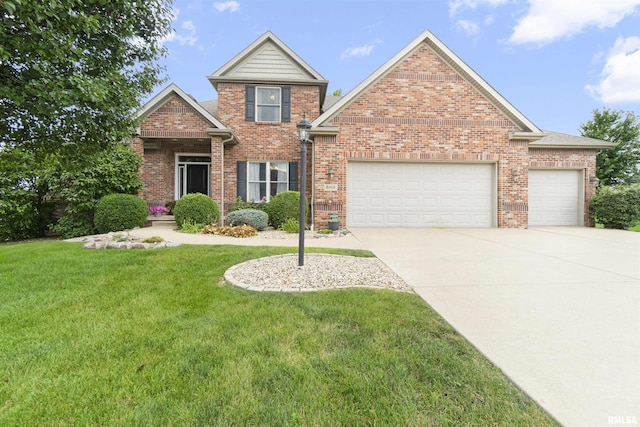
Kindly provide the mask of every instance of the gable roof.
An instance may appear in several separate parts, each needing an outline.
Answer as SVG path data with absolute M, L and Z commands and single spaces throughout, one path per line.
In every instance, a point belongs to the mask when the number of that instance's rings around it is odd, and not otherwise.
M 165 104 L 172 96 L 176 96 L 183 100 L 188 105 L 192 108 L 214 127 L 206 128 L 207 135 L 216 135 L 228 138 L 222 141 L 225 144 L 235 144 L 239 143 L 238 137 L 228 128 L 201 105 L 191 96 L 186 93 L 175 84 L 171 83 L 159 93 L 145 104 L 136 114 L 135 118 L 141 120 L 149 116 L 154 112 Z
M 461 76 L 473 87 L 489 100 L 495 107 L 520 127 L 522 131 L 539 134 L 543 132 L 532 122 L 520 112 L 480 76 L 428 30 L 426 30 L 406 46 L 321 115 L 312 122 L 312 132 L 314 132 L 313 128 L 320 127 L 329 121 L 375 83 L 389 72 L 424 43 L 434 50 L 438 56 Z
M 193 97 L 187 94 L 175 84 L 171 83 L 144 105 L 136 114 L 136 118 L 142 119 L 150 115 L 164 104 L 172 96 L 177 96 L 190 106 L 206 120 L 218 129 L 231 131 L 223 124 L 201 105 L 197 103 Z
M 292 83 L 306 85 L 317 85 L 321 86 L 320 97 L 320 105 L 324 102 L 328 81 L 317 72 L 292 50 L 274 35 L 271 31 L 267 31 L 233 58 L 217 70 L 207 77 L 217 91 L 218 82 L 225 81 L 259 83 Z

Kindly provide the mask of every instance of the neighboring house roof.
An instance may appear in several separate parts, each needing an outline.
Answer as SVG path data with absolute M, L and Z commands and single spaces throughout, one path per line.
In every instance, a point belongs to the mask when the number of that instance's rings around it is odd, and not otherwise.
M 313 128 L 320 127 L 327 123 L 370 87 L 416 50 L 425 42 L 432 49 L 450 66 L 477 90 L 482 94 L 497 108 L 519 126 L 521 131 L 540 134 L 541 130 L 511 104 L 480 76 L 427 29 L 368 77 L 312 122 Z
M 200 104 L 190 95 L 186 93 L 175 84 L 171 83 L 159 93 L 145 104 L 136 114 L 136 119 L 144 119 L 150 115 L 163 105 L 173 96 L 177 96 L 192 108 L 214 127 L 205 130 L 212 135 L 226 135 L 235 143 L 239 142 L 233 132 L 222 123 L 209 111 Z
M 207 111 L 213 116 L 217 118 L 218 116 L 218 100 L 216 99 L 212 99 L 214 100 L 209 100 L 200 102 L 199 104 Z
M 577 136 L 555 132 L 545 131 L 544 136 L 541 138 L 530 142 L 529 146 L 533 148 L 588 148 L 590 147 L 600 149 L 609 148 L 614 146 L 617 144 L 611 142 L 585 137 Z
M 327 95 L 325 99 L 324 105 L 322 107 L 322 111 L 326 111 L 336 103 L 343 97 L 342 95 L 338 96 L 332 95 Z
M 317 85 L 321 86 L 320 95 L 320 106 L 324 103 L 328 81 L 316 71 L 271 32 L 267 31 L 241 52 L 208 77 L 209 80 L 216 89 L 219 82 L 223 81 L 259 83 Z

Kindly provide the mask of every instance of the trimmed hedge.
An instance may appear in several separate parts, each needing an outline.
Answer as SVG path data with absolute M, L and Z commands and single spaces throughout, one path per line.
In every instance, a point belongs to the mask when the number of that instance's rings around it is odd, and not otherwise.
M 599 188 L 591 201 L 591 206 L 594 216 L 596 222 L 602 224 L 605 228 L 618 229 L 626 229 L 635 225 L 640 219 L 640 184 L 633 184 L 623 186 L 607 187 L 607 186 Z
M 208 225 L 217 222 L 220 216 L 218 204 L 203 193 L 193 193 L 182 196 L 176 203 L 173 212 L 176 223 L 181 229 L 184 222 L 190 222 L 194 224 Z
M 227 216 L 227 223 L 231 226 L 248 225 L 260 231 L 265 229 L 268 224 L 268 214 L 262 211 L 255 209 L 242 209 L 230 212 Z
M 119 231 L 144 226 L 148 213 L 148 206 L 142 199 L 136 196 L 128 194 L 111 194 L 103 197 L 97 202 L 94 218 L 94 223 L 97 229 L 101 233 L 106 233 L 114 231 Z
M 267 211 L 269 222 L 274 228 L 279 229 L 284 222 L 288 219 L 298 220 L 299 218 L 300 193 L 296 191 L 286 191 L 277 194 L 271 198 L 267 205 Z M 304 206 L 308 206 L 306 202 Z

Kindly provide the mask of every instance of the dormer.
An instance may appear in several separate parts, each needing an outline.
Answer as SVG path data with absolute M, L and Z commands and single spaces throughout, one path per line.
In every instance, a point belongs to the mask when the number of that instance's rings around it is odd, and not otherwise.
M 244 84 L 245 121 L 268 122 L 291 122 L 292 107 L 297 115 L 299 107 L 291 104 L 291 86 L 313 86 L 318 88 L 319 94 L 317 112 L 308 112 L 316 117 L 319 112 L 320 106 L 324 103 L 328 82 L 299 56 L 269 31 L 268 31 L 215 72 L 207 77 L 216 90 L 220 94 L 219 83 L 231 83 Z

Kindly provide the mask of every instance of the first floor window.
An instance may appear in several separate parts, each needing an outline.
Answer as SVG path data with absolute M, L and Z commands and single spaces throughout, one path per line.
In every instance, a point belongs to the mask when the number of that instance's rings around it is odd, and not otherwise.
M 288 162 L 248 162 L 248 201 L 269 201 L 272 196 L 289 189 L 289 173 Z

